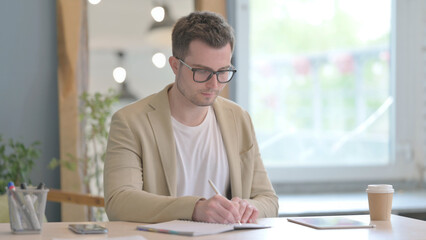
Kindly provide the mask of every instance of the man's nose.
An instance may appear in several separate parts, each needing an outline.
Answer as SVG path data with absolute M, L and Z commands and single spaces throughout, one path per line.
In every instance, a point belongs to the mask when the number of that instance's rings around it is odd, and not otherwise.
M 213 75 L 207 82 L 208 86 L 212 88 L 213 88 L 217 87 L 220 83 L 218 81 L 217 74 L 213 74 Z

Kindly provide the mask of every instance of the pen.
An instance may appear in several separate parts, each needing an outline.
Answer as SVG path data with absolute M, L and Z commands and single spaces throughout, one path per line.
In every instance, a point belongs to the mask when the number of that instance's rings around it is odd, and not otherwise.
M 22 230 L 23 228 L 21 220 L 21 216 L 19 213 L 18 205 L 15 200 L 16 198 L 16 196 L 14 196 L 14 192 L 9 192 L 10 196 L 10 204 L 9 208 L 11 208 L 10 212 L 11 214 L 11 223 L 16 223 L 12 225 L 17 229 L 15 230 Z M 10 191 L 14 191 L 14 187 L 15 189 L 13 182 L 9 182 L 8 185 L 8 190 Z
M 208 181 L 210 185 L 217 195 L 218 195 L 222 196 L 212 181 L 209 179 Z M 238 224 L 241 225 L 241 222 L 239 221 L 238 220 Z
M 16 189 L 13 182 L 12 181 L 8 183 L 8 188 L 10 192 L 10 193 L 15 200 L 18 206 L 17 209 L 19 212 L 23 213 L 22 215 L 30 227 L 34 229 L 34 227 L 32 224 L 31 219 L 31 215 L 29 211 L 26 207 L 25 203 L 23 203 L 19 195 L 19 194 L 16 193 L 15 190 Z
M 214 191 L 217 195 L 222 195 L 220 193 L 212 181 L 209 179 L 208 181 L 210 185 Z
M 31 194 L 24 192 L 24 204 L 26 208 L 29 213 L 31 223 L 34 228 L 32 228 L 37 230 L 42 228 L 41 227 L 38 217 L 37 219 L 37 214 L 34 207 L 32 199 Z M 27 187 L 25 183 L 21 183 L 21 190 L 27 190 Z

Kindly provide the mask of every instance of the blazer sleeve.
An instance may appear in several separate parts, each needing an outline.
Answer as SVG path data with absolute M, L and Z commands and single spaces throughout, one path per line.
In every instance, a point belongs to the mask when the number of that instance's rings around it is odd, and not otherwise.
M 191 219 L 196 202 L 201 198 L 192 196 L 180 197 L 173 197 L 168 195 L 168 191 L 161 186 L 149 192 L 144 190 L 144 181 L 150 181 L 152 185 L 156 185 L 152 181 L 156 181 L 156 179 L 144 179 L 143 172 L 143 167 L 144 161 L 159 161 L 159 159 L 142 159 L 142 145 L 139 139 L 135 137 L 135 130 L 130 126 L 124 113 L 118 111 L 112 118 L 107 147 L 106 159 L 104 169 L 105 209 L 110 221 L 126 221 L 150 223 L 166 221 L 177 219 Z
M 248 190 L 243 192 L 249 192 L 249 196 L 247 200 L 257 208 L 259 212 L 259 217 L 263 218 L 266 217 L 277 217 L 279 205 L 277 196 L 270 181 L 262 160 L 261 157 L 258 146 L 253 125 L 250 117 L 248 113 L 244 111 L 245 121 L 242 135 L 245 139 L 250 141 L 248 150 L 240 153 L 242 172 L 242 184 L 243 188 Z

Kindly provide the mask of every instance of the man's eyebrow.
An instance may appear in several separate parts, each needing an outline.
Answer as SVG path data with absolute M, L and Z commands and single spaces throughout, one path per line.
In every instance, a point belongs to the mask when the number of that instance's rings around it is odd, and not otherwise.
M 210 67 L 199 64 L 193 64 L 193 68 L 200 68 L 212 71 L 216 71 L 214 70 Z M 218 69 L 219 70 L 226 70 L 231 68 L 233 67 L 230 63 L 230 65 L 225 66 Z

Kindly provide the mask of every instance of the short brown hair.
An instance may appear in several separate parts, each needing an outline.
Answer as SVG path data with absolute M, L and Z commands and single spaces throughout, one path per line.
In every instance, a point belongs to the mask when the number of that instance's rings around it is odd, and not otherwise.
M 184 59 L 188 53 L 190 43 L 194 40 L 200 40 L 212 47 L 217 48 L 223 47 L 230 42 L 231 50 L 232 52 L 234 48 L 234 33 L 232 28 L 221 15 L 211 12 L 193 12 L 187 16 L 180 18 L 175 25 L 172 32 L 172 50 L 173 56 Z

